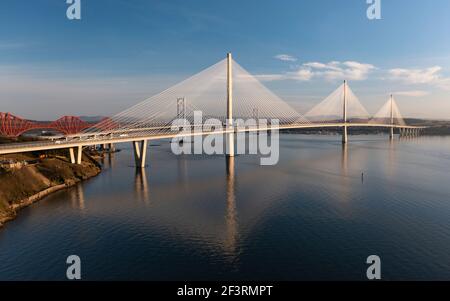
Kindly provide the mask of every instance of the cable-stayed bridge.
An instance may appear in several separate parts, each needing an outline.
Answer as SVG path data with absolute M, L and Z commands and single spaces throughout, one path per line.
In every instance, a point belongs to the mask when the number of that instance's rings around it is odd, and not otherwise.
M 83 147 L 97 145 L 111 145 L 117 143 L 133 142 L 137 166 L 144 167 L 147 144 L 148 140 L 153 140 L 180 137 L 180 127 L 185 127 L 182 137 L 224 134 L 227 138 L 227 156 L 234 156 L 234 137 L 236 133 L 291 129 L 336 128 L 342 128 L 342 143 L 348 143 L 347 128 L 352 127 L 375 127 L 389 129 L 391 140 L 394 136 L 394 129 L 398 129 L 401 135 L 417 135 L 423 127 L 410 126 L 406 125 L 393 96 L 385 104 L 375 115 L 370 116 L 346 82 L 345 82 L 326 98 L 304 115 L 299 113 L 291 106 L 266 88 L 258 79 L 243 68 L 228 53 L 227 58 L 162 92 L 94 125 L 88 127 L 77 120 L 73 120 L 70 130 L 62 131 L 65 135 L 46 141 L 4 144 L 0 146 L 0 154 L 6 154 L 55 149 L 69 149 L 72 163 L 81 163 Z M 7 127 L 10 132 L 17 132 L 16 126 L 24 126 L 23 123 L 16 125 L 10 120 Z M 1 123 L 0 133 L 5 134 L 5 122 Z M 81 132 L 74 134 L 76 126 Z

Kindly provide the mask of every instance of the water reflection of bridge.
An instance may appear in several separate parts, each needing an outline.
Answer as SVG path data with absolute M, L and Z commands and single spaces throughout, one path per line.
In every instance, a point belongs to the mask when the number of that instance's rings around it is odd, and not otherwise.
M 131 183 L 136 193 L 130 198 L 149 209 L 149 215 L 142 215 L 142 223 L 148 224 L 156 231 L 164 231 L 164 235 L 178 239 L 185 237 L 195 238 L 190 242 L 203 241 L 202 247 L 222 255 L 224 260 L 235 263 L 248 236 L 255 234 L 255 230 L 263 224 L 265 219 L 271 216 L 274 207 L 283 205 L 281 203 L 293 190 L 306 188 L 283 186 L 283 176 L 290 178 L 299 177 L 297 182 L 303 182 L 304 178 L 319 176 L 324 182 L 316 185 L 332 185 L 334 207 L 343 219 L 351 218 L 354 213 L 355 199 L 357 200 L 359 191 L 355 186 L 363 185 L 360 180 L 360 171 L 368 170 L 364 163 L 367 159 L 366 144 L 362 147 L 358 143 L 342 146 L 334 144 L 328 139 L 328 146 L 333 146 L 320 156 L 316 150 L 310 150 L 308 155 L 289 161 L 290 170 L 286 170 L 286 162 L 283 163 L 281 174 L 276 167 L 271 167 L 262 172 L 243 157 L 229 157 L 221 167 L 221 160 L 209 160 L 206 156 L 199 159 L 193 159 L 188 156 L 181 156 L 170 167 L 176 170 L 176 177 L 170 168 L 166 175 L 172 175 L 163 181 L 151 176 L 153 170 L 158 176 L 158 170 L 164 167 L 156 166 L 152 169 L 139 169 L 135 170 L 125 169 L 126 173 L 133 172 L 135 178 Z M 197 166 L 199 160 L 218 163 L 213 176 L 199 175 L 193 166 Z M 89 206 L 82 193 L 83 185 L 79 185 L 78 190 L 73 189 L 74 203 L 80 210 Z M 387 143 L 381 139 L 376 142 L 370 142 L 369 148 L 386 148 Z M 273 186 L 266 180 L 270 177 L 278 178 Z M 251 189 L 251 201 L 245 197 L 247 190 Z M 311 202 L 305 199 L 298 199 L 298 204 Z M 236 161 L 245 163 L 237 170 Z M 114 175 L 114 171 L 110 170 L 105 176 Z M 372 180 L 369 172 L 366 179 Z M 391 142 L 388 148 L 396 144 Z M 293 142 L 298 140 L 292 137 Z M 105 158 L 106 165 L 109 160 Z

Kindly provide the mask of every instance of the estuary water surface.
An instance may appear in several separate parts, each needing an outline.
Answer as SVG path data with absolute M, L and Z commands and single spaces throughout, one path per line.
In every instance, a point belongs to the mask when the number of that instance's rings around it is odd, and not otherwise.
M 104 159 L 104 171 L 97 177 L 64 191 L 60 191 L 21 211 L 17 219 L 0 229 L 0 280 L 64 280 L 66 276 L 66 257 L 73 254 L 80 256 L 82 265 L 82 278 L 86 280 L 349 280 L 366 280 L 366 258 L 373 254 L 381 257 L 382 278 L 388 280 L 450 280 L 450 138 L 426 137 L 389 141 L 387 136 L 350 136 L 349 146 L 343 149 L 338 136 L 280 135 L 280 160 L 277 166 L 260 166 L 258 156 L 241 155 L 229 162 L 222 156 L 174 156 L 167 142 L 152 143 L 149 148 L 147 168 L 140 172 L 135 171 L 131 149 L 127 148 Z

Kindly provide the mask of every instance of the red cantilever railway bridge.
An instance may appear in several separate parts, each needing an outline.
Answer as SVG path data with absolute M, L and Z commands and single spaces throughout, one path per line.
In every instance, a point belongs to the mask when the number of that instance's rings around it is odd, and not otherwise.
M 78 117 L 74 116 L 64 116 L 54 121 L 48 122 L 39 122 L 27 120 L 14 115 L 10 113 L 6 113 L 0 112 L 0 136 L 13 137 L 17 137 L 30 130 L 37 129 L 45 129 L 57 131 L 66 135 L 77 134 L 90 127 L 96 126 L 95 124 L 84 121 Z M 103 120 L 98 124 L 108 124 Z

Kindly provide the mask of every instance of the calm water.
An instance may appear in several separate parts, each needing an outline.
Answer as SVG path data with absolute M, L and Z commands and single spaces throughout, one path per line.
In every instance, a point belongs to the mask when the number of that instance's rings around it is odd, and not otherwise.
M 105 159 L 103 174 L 70 189 L 58 192 L 20 212 L 19 217 L 0 230 L 0 280 L 64 280 L 67 266 L 65 262 L 68 255 L 78 254 L 82 261 L 82 277 L 86 280 L 128 279 L 133 280 L 205 280 L 228 279 L 291 280 L 330 280 L 365 279 L 367 256 L 374 254 L 381 256 L 383 279 L 405 279 L 450 280 L 450 138 L 419 138 L 389 142 L 386 136 L 351 136 L 349 147 L 343 150 L 338 136 L 317 136 L 283 135 L 280 142 L 280 161 L 277 166 L 261 167 L 257 156 L 239 156 L 227 164 L 223 156 L 173 156 L 167 143 L 151 144 L 149 151 L 149 166 L 141 173 L 136 173 L 130 148 Z

